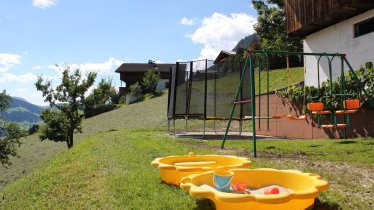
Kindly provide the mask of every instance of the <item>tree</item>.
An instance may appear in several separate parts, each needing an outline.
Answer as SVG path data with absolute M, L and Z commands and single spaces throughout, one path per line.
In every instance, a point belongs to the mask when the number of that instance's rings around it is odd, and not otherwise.
M 48 139 L 52 141 L 66 141 L 69 150 L 73 145 L 74 133 L 82 132 L 81 122 L 84 116 L 79 109 L 84 107 L 85 95 L 87 91 L 94 83 L 97 74 L 93 72 L 88 73 L 86 79 L 82 79 L 81 71 L 77 68 L 74 73 L 70 74 L 70 67 L 66 66 L 62 71 L 62 78 L 61 83 L 54 90 L 52 87 L 51 81 L 44 81 L 40 75 L 35 85 L 37 90 L 41 91 L 46 102 L 48 102 L 50 107 L 56 109 L 49 109 L 43 110 L 41 117 L 45 124 L 40 130 L 40 139 L 43 140 Z
M 141 95 L 142 90 L 140 85 L 137 81 L 136 83 L 130 86 L 130 95 L 131 95 L 137 98 L 138 101 L 139 98 L 140 93 Z
M 39 128 L 39 125 L 38 124 L 34 124 L 31 126 L 30 127 L 28 131 L 28 135 L 31 135 L 37 132 L 38 132 Z
M 260 38 L 262 48 L 270 48 L 275 50 L 288 51 L 302 51 L 302 43 L 300 39 L 289 38 L 286 31 L 285 16 L 285 5 L 284 0 L 266 0 L 266 4 L 264 0 L 252 0 L 253 5 L 258 14 L 258 23 L 253 26 L 257 34 Z
M 11 165 L 10 158 L 12 156 L 17 156 L 16 149 L 16 145 L 20 146 L 20 138 L 22 135 L 22 133 L 19 127 L 16 123 L 8 122 L 1 120 L 0 125 L 1 135 L 2 133 L 0 140 L 0 161 L 3 166 L 7 166 Z M 8 108 L 11 101 L 11 96 L 7 95 L 5 89 L 0 95 L 0 111 L 4 111 Z
M 119 104 L 120 102 L 121 95 L 117 88 L 116 87 L 112 87 L 110 91 L 111 92 L 110 95 L 111 96 L 110 99 L 111 103 L 114 104 Z
M 2 93 L 0 93 L 0 111 L 3 111 L 7 109 L 8 108 L 9 108 L 10 103 L 12 100 L 10 96 L 6 94 L 6 92 L 4 89 Z
M 112 80 L 101 79 L 96 89 L 94 89 L 90 95 L 86 97 L 85 101 L 84 110 L 85 116 L 88 117 L 93 116 L 101 112 L 100 110 L 104 108 L 111 100 L 113 94 L 116 94 L 115 90 L 112 84 Z
M 154 94 L 156 92 L 156 88 L 158 83 L 161 78 L 160 73 L 159 71 L 156 71 L 152 69 L 148 69 L 145 73 L 143 78 L 142 80 L 142 84 L 144 88 L 145 93 L 150 93 Z

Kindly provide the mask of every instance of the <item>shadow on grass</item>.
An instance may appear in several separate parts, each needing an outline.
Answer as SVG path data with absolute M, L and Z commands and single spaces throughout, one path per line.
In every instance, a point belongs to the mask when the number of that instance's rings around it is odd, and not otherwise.
M 341 142 L 336 142 L 336 144 L 355 144 L 358 142 L 354 141 L 339 141 Z
M 202 199 L 198 199 L 196 200 L 196 204 L 197 206 L 193 209 L 196 210 L 213 210 L 215 209 L 215 205 L 214 204 L 211 200 L 207 199 L 206 199 L 200 198 Z
M 342 210 L 343 208 L 337 204 L 336 203 L 332 203 L 322 202 L 317 198 L 316 200 L 315 198 L 314 208 L 311 209 L 316 210 Z
M 368 145 L 374 145 L 374 141 L 370 141 L 372 142 L 366 142 L 363 144 Z
M 307 147 L 315 148 L 318 147 L 322 147 L 322 145 L 311 145 Z

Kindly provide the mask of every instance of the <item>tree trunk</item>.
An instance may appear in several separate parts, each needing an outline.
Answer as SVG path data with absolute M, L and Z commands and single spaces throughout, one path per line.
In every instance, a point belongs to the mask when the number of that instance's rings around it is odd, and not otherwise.
M 73 138 L 74 132 L 70 131 L 69 130 L 69 134 L 67 135 L 69 135 L 67 139 L 67 143 L 68 149 L 72 148 L 73 146 Z

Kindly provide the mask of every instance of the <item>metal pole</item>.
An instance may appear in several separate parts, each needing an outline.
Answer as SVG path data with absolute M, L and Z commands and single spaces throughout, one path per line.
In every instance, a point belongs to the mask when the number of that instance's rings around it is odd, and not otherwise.
M 261 116 L 261 62 L 259 57 L 258 60 L 258 69 L 259 67 L 258 74 L 258 81 L 259 93 L 258 91 L 259 99 L 258 98 L 259 103 L 258 101 L 259 106 L 258 108 L 259 116 Z M 261 129 L 261 120 L 259 117 L 258 122 L 258 128 Z
M 261 49 L 263 50 L 253 50 L 253 53 L 265 53 L 275 55 L 303 55 L 320 56 L 341 56 L 345 54 L 333 53 L 325 53 L 327 52 L 321 53 L 311 53 L 299 52 L 281 51 L 271 51 L 265 50 Z
M 269 60 L 268 55 L 265 51 L 266 60 L 266 64 L 267 78 L 267 117 L 270 117 L 270 104 L 269 106 L 270 102 L 269 83 Z M 269 131 L 270 127 L 270 118 L 268 118 L 267 121 L 267 128 Z M 260 84 L 259 85 L 260 87 Z
M 240 105 L 239 122 L 239 136 L 241 136 L 242 132 L 242 126 L 243 112 L 243 108 L 244 104 L 241 103 Z M 241 79 L 242 71 L 244 71 L 241 67 L 241 63 L 242 63 L 240 60 L 239 65 L 239 76 L 240 78 L 238 79 Z M 245 100 L 243 98 L 243 86 L 241 86 L 240 91 L 240 99 L 241 101 Z M 236 65 L 234 66 L 237 66 L 237 63 L 235 62 Z
M 318 86 L 318 94 L 320 94 L 320 59 L 323 57 L 321 56 L 320 55 L 317 61 L 317 72 Z
M 356 81 L 360 88 L 363 93 L 364 91 L 364 94 L 366 97 L 371 107 L 374 109 L 374 104 L 373 100 L 369 95 L 365 89 L 362 85 L 355 72 L 350 64 L 347 59 L 345 55 L 342 56 L 345 62 L 349 68 L 350 73 L 353 75 L 353 79 Z
M 254 73 L 254 69 L 252 63 L 252 52 L 250 52 L 249 59 L 250 76 L 251 86 L 251 91 L 252 115 L 252 121 L 253 145 L 253 153 L 255 158 L 257 157 L 256 144 L 256 133 L 255 118 L 256 114 L 255 105 L 255 94 Z
M 176 68 L 174 84 L 175 84 L 174 87 L 174 91 L 173 108 L 173 134 L 175 137 L 175 120 L 176 116 L 175 115 L 176 107 L 176 103 L 177 91 L 178 93 L 177 89 L 178 85 L 179 67 L 179 62 L 176 62 Z
M 250 60 L 250 56 L 247 56 L 247 59 L 244 66 L 244 71 L 242 73 L 241 79 L 239 83 L 239 85 L 236 96 L 235 97 L 232 108 L 230 115 L 230 116 L 226 129 L 225 134 L 223 138 L 223 143 L 222 141 L 221 149 L 224 149 L 224 146 L 230 126 L 231 126 L 231 122 L 233 115 L 235 111 L 236 104 L 234 103 L 239 97 L 240 91 L 242 84 L 243 77 L 245 76 L 246 69 L 248 61 Z
M 187 103 L 186 101 L 187 106 L 186 107 L 186 111 L 187 115 L 185 119 L 186 119 L 186 133 L 187 131 L 188 122 L 190 111 L 190 106 L 192 95 L 192 85 L 193 69 L 193 63 L 191 60 L 190 65 L 190 70 L 188 76 L 188 85 L 185 87 L 187 88 L 186 92 L 188 92 Z
M 214 131 L 216 134 L 216 116 L 217 118 L 216 113 L 216 104 L 217 90 L 216 85 L 217 73 L 214 73 Z
M 207 67 L 208 69 L 207 64 L 208 66 L 207 61 L 207 59 L 205 59 L 205 86 L 204 101 L 204 131 L 203 136 L 205 136 L 206 123 L 207 115 L 207 82 L 208 76 Z
M 332 103 L 333 97 L 333 90 L 332 90 L 333 88 L 332 83 L 333 85 L 332 80 L 332 62 L 333 58 L 330 60 L 328 57 L 329 72 L 329 76 L 330 82 L 329 80 L 330 88 L 330 96 L 329 94 L 330 102 L 330 107 L 331 113 L 330 118 L 330 122 L 336 126 L 337 124 L 336 125 L 336 120 L 334 120 L 335 118 L 336 117 L 334 112 L 333 111 L 333 101 Z
M 346 101 L 345 93 L 346 95 L 345 88 L 345 81 L 344 64 L 344 60 L 341 55 L 340 57 L 341 63 L 341 92 L 343 97 L 342 97 L 341 101 L 343 104 L 343 108 L 345 111 L 345 99 Z M 347 139 L 347 127 L 344 127 L 343 136 L 344 134 L 344 139 Z M 343 123 L 347 123 L 346 120 L 346 116 L 344 113 L 343 118 Z
M 207 117 L 207 82 L 208 78 L 207 65 L 207 59 L 205 59 L 205 81 L 204 92 L 205 90 L 204 95 L 204 119 L 208 118 Z
M 242 126 L 243 112 L 243 108 L 244 104 L 241 103 L 240 106 L 239 121 L 239 135 L 241 135 L 242 131 Z M 240 89 L 240 99 L 241 101 L 245 100 L 243 98 L 243 85 Z M 241 60 L 239 63 L 239 77 L 240 77 L 241 77 L 242 71 L 244 71 L 241 67 Z M 234 66 L 237 66 L 237 63 L 235 62 L 236 65 Z M 241 78 L 238 78 L 240 79 L 241 79 Z
M 169 79 L 168 83 L 169 81 L 168 92 L 168 97 L 167 108 L 167 112 L 168 122 L 169 120 L 169 113 L 171 96 L 171 90 L 172 74 L 172 67 L 170 67 L 169 70 Z

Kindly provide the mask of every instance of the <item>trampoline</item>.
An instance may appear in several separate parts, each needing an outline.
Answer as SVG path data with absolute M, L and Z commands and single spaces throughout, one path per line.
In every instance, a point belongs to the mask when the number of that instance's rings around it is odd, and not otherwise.
M 185 62 L 177 62 L 175 66 L 170 71 L 168 103 L 168 107 L 167 114 L 170 128 L 170 122 L 172 121 L 174 126 L 173 133 L 175 135 L 175 120 L 180 119 L 186 120 L 186 130 L 189 119 L 198 119 L 204 121 L 204 128 L 203 135 L 205 135 L 206 125 L 205 121 L 210 120 L 214 120 L 214 131 L 216 131 L 216 120 L 229 120 L 233 101 L 233 97 L 237 91 L 237 85 L 240 81 L 241 75 L 244 70 L 244 61 L 235 61 L 220 63 L 205 59 L 206 60 L 200 60 Z M 242 121 L 251 120 L 246 117 L 251 114 L 250 97 L 250 82 L 249 71 L 247 71 L 246 80 L 240 90 L 240 101 L 232 119 L 239 122 L 239 134 L 242 130 Z

